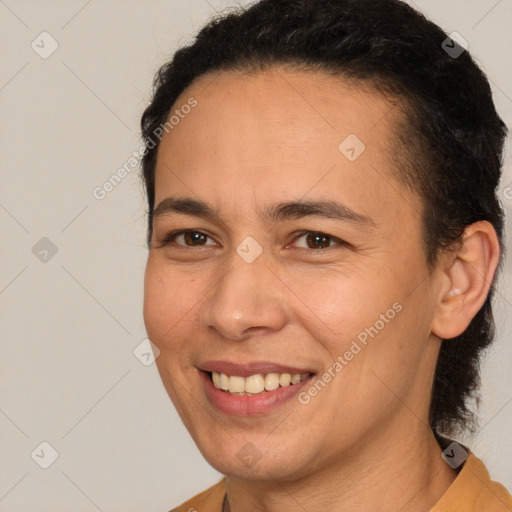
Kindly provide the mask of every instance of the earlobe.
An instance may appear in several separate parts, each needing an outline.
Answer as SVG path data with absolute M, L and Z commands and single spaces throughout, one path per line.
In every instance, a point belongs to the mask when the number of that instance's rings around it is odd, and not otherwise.
M 485 302 L 499 261 L 500 249 L 496 233 L 492 225 L 486 221 L 479 221 L 466 227 L 461 246 L 444 260 L 445 267 L 442 271 L 442 280 L 431 327 L 432 333 L 442 339 L 450 339 L 462 334 Z

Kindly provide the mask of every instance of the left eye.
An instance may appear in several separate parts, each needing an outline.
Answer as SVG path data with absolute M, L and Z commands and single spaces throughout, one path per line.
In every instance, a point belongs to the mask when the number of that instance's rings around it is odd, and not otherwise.
M 328 248 L 332 246 L 331 242 L 337 243 L 340 245 L 347 245 L 343 241 L 322 232 L 304 231 L 295 239 L 299 239 L 305 237 L 306 248 L 313 249 L 323 249 Z M 305 248 L 303 247 L 299 247 L 300 249 Z

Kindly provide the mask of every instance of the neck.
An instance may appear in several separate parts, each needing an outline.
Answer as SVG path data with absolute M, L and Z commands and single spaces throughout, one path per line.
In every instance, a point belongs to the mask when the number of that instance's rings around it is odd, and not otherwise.
M 249 510 L 256 512 L 286 512 L 301 509 L 311 512 L 342 512 L 357 511 L 404 512 L 428 512 L 439 500 L 453 482 L 457 474 L 441 457 L 442 452 L 431 430 L 417 420 L 415 430 L 410 424 L 402 436 L 396 436 L 396 430 L 383 428 L 387 432 L 395 432 L 392 438 L 386 434 L 362 440 L 357 446 L 337 458 L 342 460 L 330 461 L 314 473 L 292 480 L 249 481 L 230 476 L 226 477 L 227 498 L 225 511 L 238 512 Z

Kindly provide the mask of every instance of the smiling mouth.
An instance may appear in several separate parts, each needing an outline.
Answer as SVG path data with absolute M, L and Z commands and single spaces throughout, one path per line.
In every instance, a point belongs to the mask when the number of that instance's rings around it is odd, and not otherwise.
M 246 377 L 215 372 L 208 372 L 214 386 L 218 389 L 227 393 L 238 396 L 251 396 L 258 395 L 284 387 L 293 386 L 312 377 L 313 373 L 294 374 L 286 373 L 278 373 L 256 374 Z

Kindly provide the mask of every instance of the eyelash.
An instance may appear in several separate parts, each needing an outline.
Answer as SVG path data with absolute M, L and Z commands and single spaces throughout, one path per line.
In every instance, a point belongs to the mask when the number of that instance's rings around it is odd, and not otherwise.
M 162 247 L 171 244 L 180 235 L 190 233 L 198 233 L 211 239 L 211 237 L 202 231 L 194 229 L 188 229 L 184 230 L 180 230 L 172 232 L 167 235 L 162 239 L 158 240 L 162 245 Z M 339 247 L 350 247 L 349 243 L 328 234 L 319 231 L 303 230 L 296 233 L 296 239 L 309 234 L 317 235 L 328 239 L 337 243 Z M 327 249 L 337 248 L 334 246 L 330 246 L 325 248 L 317 248 L 315 249 L 299 247 L 298 250 L 310 252 L 324 251 Z M 190 246 L 177 244 L 178 246 L 187 249 L 193 249 L 196 247 L 206 247 L 204 246 Z

